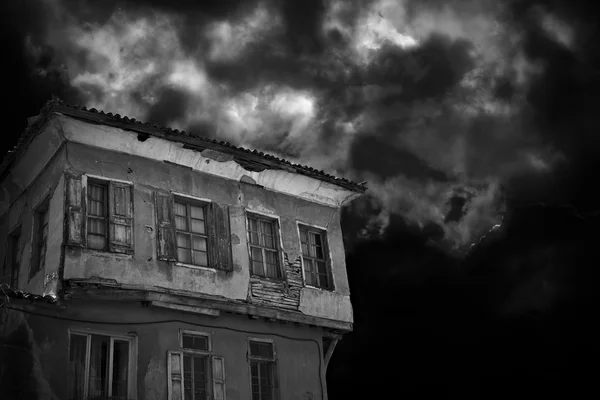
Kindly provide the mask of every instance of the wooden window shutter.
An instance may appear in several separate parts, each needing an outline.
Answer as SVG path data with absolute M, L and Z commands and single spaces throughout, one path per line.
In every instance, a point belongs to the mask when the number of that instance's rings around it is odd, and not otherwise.
M 212 356 L 212 367 L 213 389 L 213 400 L 226 400 L 225 375 L 225 364 L 224 357 L 220 356 Z
M 133 247 L 133 189 L 131 185 L 117 182 L 110 182 L 109 187 L 109 235 L 110 241 L 109 248 L 111 252 L 124 253 L 133 253 Z
M 82 187 L 82 177 L 74 175 L 66 174 L 66 193 L 67 225 L 67 244 L 72 246 L 85 247 L 85 194 Z
M 229 210 L 227 206 L 220 205 L 213 202 L 209 204 L 208 222 L 209 242 L 209 260 L 210 266 L 228 271 L 233 269 L 231 250 L 231 240 L 230 227 Z
M 184 400 L 183 364 L 183 352 L 168 351 L 167 367 L 168 379 L 168 400 Z
M 172 194 L 157 191 L 155 194 L 155 205 L 157 221 L 157 253 L 158 259 L 163 260 L 175 261 L 175 237 L 173 217 L 174 198 Z

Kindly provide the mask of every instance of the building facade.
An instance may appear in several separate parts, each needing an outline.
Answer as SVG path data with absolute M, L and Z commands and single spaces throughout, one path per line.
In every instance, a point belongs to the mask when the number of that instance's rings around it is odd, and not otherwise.
M 5 159 L 0 178 L 0 257 L 4 296 L 0 335 L 0 391 L 24 398 L 75 399 L 327 399 L 325 368 L 338 339 L 352 328 L 352 313 L 340 222 L 340 207 L 365 192 L 364 186 L 270 156 L 155 125 L 144 124 L 128 118 L 69 105 L 53 100 L 30 123 L 14 152 Z

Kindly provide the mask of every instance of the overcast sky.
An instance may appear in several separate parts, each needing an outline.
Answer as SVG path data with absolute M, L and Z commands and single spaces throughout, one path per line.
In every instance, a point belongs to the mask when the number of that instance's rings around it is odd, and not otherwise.
M 113 1 L 29 0 L 2 3 L 4 58 L 6 145 L 13 144 L 30 116 L 54 93 L 65 101 L 190 131 L 286 158 L 358 181 L 368 181 L 369 194 L 343 212 L 351 284 L 375 273 L 377 282 L 385 283 L 391 274 L 404 282 L 430 276 L 429 268 L 451 275 L 480 264 L 487 265 L 484 297 L 452 297 L 458 307 L 493 299 L 493 312 L 518 314 L 524 310 L 547 310 L 574 288 L 564 273 L 595 230 L 591 228 L 600 203 L 594 189 L 598 181 L 600 69 L 598 13 L 583 1 L 403 0 L 359 1 L 281 0 L 259 1 Z M 489 242 L 479 254 L 463 258 L 473 243 Z M 366 310 L 355 303 L 359 320 Z M 534 271 L 520 276 L 522 265 Z M 356 293 L 367 287 L 354 286 Z

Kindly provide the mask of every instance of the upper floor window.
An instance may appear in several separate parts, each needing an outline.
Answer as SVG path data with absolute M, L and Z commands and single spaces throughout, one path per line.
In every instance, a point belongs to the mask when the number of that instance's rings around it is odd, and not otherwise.
M 250 339 L 249 343 L 248 360 L 250 365 L 251 385 L 252 400 L 273 400 L 278 398 L 278 378 L 276 368 L 276 356 L 273 342 L 262 339 Z
M 253 275 L 275 279 L 281 279 L 282 275 L 278 253 L 278 225 L 276 220 L 253 214 L 248 214 L 248 230 L 250 253 L 251 272 Z
M 327 255 L 327 250 L 326 231 L 304 225 L 299 225 L 300 236 L 302 251 L 302 262 L 303 266 L 305 283 L 314 287 L 326 289 L 333 289 L 333 282 Z
M 206 225 L 205 214 L 206 216 L 206 206 L 189 202 L 184 202 L 181 198 L 174 201 L 174 208 L 176 235 L 177 259 L 179 262 L 202 266 L 208 266 L 208 253 Z
M 181 330 L 180 335 L 180 351 L 169 351 L 168 370 L 168 386 L 170 399 L 184 398 L 194 400 L 225 399 L 225 381 L 224 358 L 212 354 L 211 339 L 211 334 L 187 330 Z
M 49 200 L 45 199 L 36 209 L 34 215 L 34 225 L 33 248 L 33 255 L 30 270 L 30 278 L 44 267 L 45 261 L 49 227 L 49 214 L 48 210 L 49 206 Z
M 133 189 L 131 184 L 82 176 L 67 175 L 68 238 L 68 244 L 98 250 L 120 253 L 133 253 Z
M 134 338 L 127 336 L 81 332 L 70 332 L 68 384 L 68 400 L 91 399 L 127 400 L 135 397 L 135 384 L 136 366 L 134 348 Z
M 0 278 L 0 282 L 8 285 L 13 288 L 17 288 L 18 286 L 21 258 L 21 238 L 20 227 L 12 232 L 8 237 L 5 260 Z
M 227 206 L 222 205 L 181 195 L 156 191 L 155 196 L 155 205 L 157 221 L 157 248 L 158 258 L 162 260 L 174 261 L 191 266 L 201 266 L 221 269 L 229 271 L 233 268 L 231 249 L 229 210 Z

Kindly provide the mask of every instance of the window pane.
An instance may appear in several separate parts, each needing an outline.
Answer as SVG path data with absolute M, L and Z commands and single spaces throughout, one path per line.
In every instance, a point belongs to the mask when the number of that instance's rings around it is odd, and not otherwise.
M 205 252 L 197 251 L 193 251 L 193 255 L 194 259 L 193 260 L 193 264 L 202 266 L 206 266 L 208 265 L 207 258 L 207 253 Z
M 327 275 L 326 263 L 322 261 L 318 261 L 316 262 L 317 268 L 317 273 L 324 275 Z
M 192 356 L 188 355 L 184 355 L 183 359 L 184 365 L 183 377 L 184 381 L 184 395 L 186 399 L 193 399 L 192 394 L 193 387 L 192 372 L 193 372 L 192 368 Z
M 179 262 L 186 263 L 191 263 L 191 253 L 189 249 L 186 249 L 178 248 L 177 253 L 177 259 Z
M 182 344 L 184 348 L 200 350 L 208 351 L 208 337 L 200 335 L 182 334 Z
M 204 213 L 204 207 L 195 206 L 191 206 L 191 217 L 195 219 L 205 220 Z
M 177 215 L 186 217 L 187 215 L 187 211 L 186 204 L 178 202 L 174 202 L 174 214 Z
M 258 232 L 257 221 L 255 218 L 250 218 L 250 217 L 248 218 L 249 224 L 249 230 L 253 232 Z
M 322 247 L 320 245 L 316 245 L 318 246 L 315 246 L 316 258 L 323 259 L 324 259 L 324 256 Z
M 205 234 L 205 224 L 204 220 L 196 219 L 191 219 L 192 227 L 191 231 L 195 233 Z
M 82 399 L 84 395 L 85 367 L 86 350 L 87 336 L 79 335 L 72 334 L 70 340 L 69 372 L 68 373 L 69 379 L 68 400 L 77 400 Z
M 129 343 L 126 341 L 118 340 L 114 340 L 113 353 L 113 373 L 112 392 L 112 396 L 122 399 L 127 399 L 127 392 L 128 386 L 127 382 L 128 370 L 129 348 Z
M 109 348 L 110 338 L 96 335 L 92 335 L 91 340 L 91 348 L 89 378 L 89 396 L 108 396 L 108 376 Z
M 271 222 L 264 221 L 260 221 L 261 225 L 261 232 L 264 234 L 269 235 L 273 235 L 273 223 Z
M 321 288 L 328 288 L 329 286 L 329 280 L 327 275 L 325 274 L 319 274 L 317 275 L 318 281 L 317 286 Z
M 175 216 L 175 221 L 176 229 L 179 230 L 184 231 L 188 231 L 188 224 L 187 217 L 177 216 Z
M 262 249 L 261 249 L 257 247 L 251 247 L 251 259 L 254 261 L 258 261 L 262 262 L 263 258 L 262 255 Z
M 254 232 L 250 232 L 250 243 L 253 245 L 259 245 L 259 234 Z
M 270 278 L 278 279 L 279 277 L 279 269 L 277 263 L 277 256 L 276 252 L 270 251 L 265 250 L 266 264 L 266 276 Z
M 93 249 L 102 250 L 106 248 L 106 238 L 105 236 L 101 236 L 94 234 L 88 234 L 87 239 L 87 244 L 89 248 Z
M 204 237 L 197 236 L 193 235 L 192 237 L 193 241 L 193 249 L 206 252 L 207 250 L 207 239 Z
M 263 236 L 263 241 L 264 247 L 272 249 L 276 248 L 275 247 L 275 243 L 274 236 L 264 235 Z
M 190 236 L 187 234 L 177 233 L 177 247 L 180 248 L 184 248 L 188 249 L 191 247 L 190 244 Z
M 250 355 L 254 357 L 258 357 L 262 358 L 271 359 L 273 358 L 273 344 L 268 342 L 263 342 L 251 341 L 249 342 L 250 348 Z

